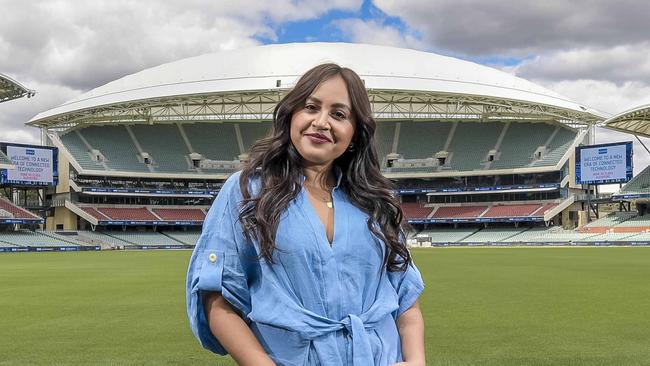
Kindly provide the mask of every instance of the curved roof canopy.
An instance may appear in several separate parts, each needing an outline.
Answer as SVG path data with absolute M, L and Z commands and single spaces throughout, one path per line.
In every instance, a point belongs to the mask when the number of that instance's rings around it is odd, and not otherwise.
M 36 93 L 32 90 L 28 89 L 16 81 L 6 75 L 0 74 L 0 103 L 14 99 L 20 98 L 24 96 L 31 97 Z
M 633 108 L 618 114 L 608 119 L 603 122 L 603 127 L 613 130 L 624 132 L 646 137 L 650 137 L 650 104 L 644 105 Z
M 550 119 L 571 124 L 582 124 L 603 121 L 602 114 L 528 81 L 498 70 L 474 63 L 440 55 L 408 49 L 360 44 L 334 43 L 297 43 L 269 45 L 221 52 L 184 59 L 150 68 L 124 77 L 87 92 L 64 104 L 39 114 L 32 119 L 28 124 L 49 128 L 65 128 L 81 123 L 142 122 L 174 121 L 271 119 L 273 108 L 285 90 L 294 85 L 298 77 L 310 68 L 320 63 L 333 62 L 353 69 L 362 77 L 369 92 L 376 118 L 428 118 L 435 119 L 458 118 L 473 118 L 480 120 L 495 118 L 523 118 Z

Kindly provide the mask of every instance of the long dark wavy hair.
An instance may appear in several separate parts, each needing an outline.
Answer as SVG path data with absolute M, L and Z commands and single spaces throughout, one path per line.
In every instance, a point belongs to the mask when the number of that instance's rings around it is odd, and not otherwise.
M 260 256 L 273 264 L 272 255 L 275 248 L 275 236 L 282 213 L 301 190 L 302 166 L 303 159 L 290 140 L 290 126 L 293 113 L 303 108 L 307 99 L 322 82 L 338 75 L 344 79 L 351 102 L 352 116 L 356 124 L 352 143 L 355 148 L 347 150 L 332 163 L 342 169 L 343 175 L 339 188 L 344 191 L 355 206 L 368 214 L 367 227 L 386 246 L 383 267 L 390 271 L 404 271 L 411 262 L 411 256 L 406 247 L 405 230 L 407 226 L 399 202 L 392 194 L 393 184 L 380 173 L 380 166 L 374 142 L 376 123 L 373 118 L 369 99 L 363 82 L 354 71 L 331 63 L 317 66 L 306 72 L 299 80 L 293 89 L 286 94 L 274 109 L 272 128 L 267 136 L 257 141 L 251 148 L 248 162 L 243 167 L 239 182 L 243 198 L 239 217 L 247 240 L 256 240 L 260 246 Z M 254 175 L 259 175 L 261 183 L 259 194 L 251 195 L 248 183 Z

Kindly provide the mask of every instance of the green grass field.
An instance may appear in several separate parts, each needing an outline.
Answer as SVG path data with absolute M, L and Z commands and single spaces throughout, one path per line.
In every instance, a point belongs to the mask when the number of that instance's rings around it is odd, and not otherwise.
M 422 273 L 427 287 L 421 300 L 426 324 L 427 361 L 432 365 L 650 365 L 650 248 L 433 248 L 413 250 L 416 262 Z M 0 365 L 235 365 L 228 357 L 218 358 L 200 348 L 189 331 L 184 308 L 184 277 L 190 251 L 26 253 L 0 255 Z

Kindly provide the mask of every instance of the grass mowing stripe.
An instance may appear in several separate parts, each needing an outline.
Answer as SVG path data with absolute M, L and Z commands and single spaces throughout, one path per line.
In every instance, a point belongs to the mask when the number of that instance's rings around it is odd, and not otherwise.
M 426 325 L 427 360 L 429 365 L 647 365 L 650 358 L 650 248 L 453 248 L 412 249 L 416 261 L 427 287 L 421 299 Z M 184 281 L 190 251 L 129 251 L 123 252 L 18 253 L 0 255 L 0 366 L 27 365 L 235 365 L 228 357 L 217 357 L 201 349 L 189 331 L 185 314 Z

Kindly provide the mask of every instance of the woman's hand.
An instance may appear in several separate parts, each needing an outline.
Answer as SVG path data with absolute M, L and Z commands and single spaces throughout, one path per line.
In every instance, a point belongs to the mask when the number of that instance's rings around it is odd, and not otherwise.
M 390 366 L 427 366 L 423 363 L 419 363 L 407 362 L 400 362 L 398 363 L 393 364 Z

